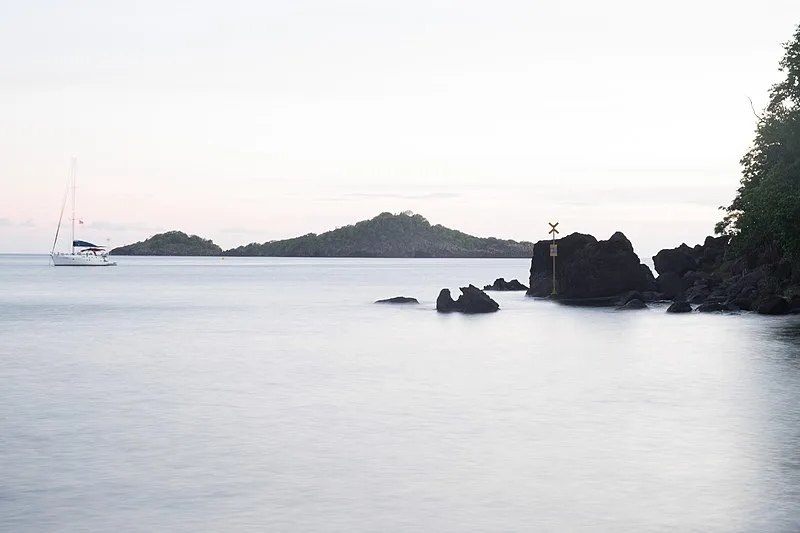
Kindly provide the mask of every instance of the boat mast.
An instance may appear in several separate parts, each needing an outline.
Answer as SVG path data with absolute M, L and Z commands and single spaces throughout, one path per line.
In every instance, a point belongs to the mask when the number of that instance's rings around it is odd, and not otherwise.
M 75 252 L 74 248 L 75 236 L 75 202 L 76 180 L 76 159 L 71 157 L 72 191 L 72 254 L 76 253 Z
M 71 173 L 72 171 L 72 164 L 70 167 L 70 172 L 68 175 L 68 182 L 64 190 L 64 193 L 62 201 L 62 205 L 55 235 L 52 249 L 51 250 L 51 257 L 55 252 L 55 248 L 57 245 L 59 234 L 63 219 L 63 215 L 70 190 L 70 184 L 72 177 Z

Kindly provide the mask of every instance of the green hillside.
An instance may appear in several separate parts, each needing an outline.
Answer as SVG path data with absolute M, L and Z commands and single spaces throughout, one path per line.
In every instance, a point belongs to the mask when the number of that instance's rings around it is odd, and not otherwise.
M 421 215 L 408 213 L 394 214 L 385 212 L 373 218 L 317 235 L 312 233 L 291 239 L 267 242 L 262 244 L 253 243 L 226 251 L 222 255 L 237 256 L 319 257 L 531 257 L 532 243 L 492 238 L 480 238 L 438 225 L 432 225 Z
M 210 240 L 203 239 L 195 235 L 190 236 L 180 231 L 171 231 L 155 235 L 143 241 L 112 249 L 109 255 L 157 256 L 216 256 L 222 254 L 222 249 Z

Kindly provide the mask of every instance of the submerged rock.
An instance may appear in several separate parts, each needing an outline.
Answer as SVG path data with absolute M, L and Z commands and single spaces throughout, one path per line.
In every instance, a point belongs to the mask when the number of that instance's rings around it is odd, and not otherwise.
M 469 286 L 460 288 L 461 294 L 457 300 L 453 300 L 449 289 L 442 289 L 436 301 L 436 311 L 441 312 L 484 313 L 494 312 L 499 310 L 499 304 L 481 290 L 470 284 Z
M 414 298 L 410 297 L 400 296 L 390 298 L 386 299 L 378 300 L 374 303 L 387 304 L 419 304 L 418 300 Z

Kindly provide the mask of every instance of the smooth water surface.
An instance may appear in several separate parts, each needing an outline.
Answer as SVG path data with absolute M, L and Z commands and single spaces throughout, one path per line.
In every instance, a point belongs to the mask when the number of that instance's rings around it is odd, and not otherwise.
M 493 293 L 502 311 L 486 316 L 441 315 L 432 310 L 439 289 L 473 283 L 481 286 L 501 276 L 527 281 L 528 260 L 224 259 L 118 258 L 119 266 L 101 269 L 48 267 L 46 256 L 0 256 L 0 531 L 17 532 L 390 532 L 800 532 L 800 316 L 767 318 L 750 314 L 666 315 L 662 306 L 643 311 L 568 308 L 515 293 Z M 420 306 L 375 305 L 373 300 L 401 295 L 418 297 Z

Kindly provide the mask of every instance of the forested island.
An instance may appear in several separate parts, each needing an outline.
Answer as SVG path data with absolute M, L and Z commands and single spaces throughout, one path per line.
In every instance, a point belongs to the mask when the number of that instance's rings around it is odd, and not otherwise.
M 189 235 L 180 231 L 170 231 L 165 233 L 155 235 L 145 240 L 124 246 L 115 248 L 110 251 L 110 255 L 147 256 L 218 256 L 223 252 L 222 248 L 211 241 L 194 235 Z
M 551 297 L 555 278 L 558 299 L 580 304 L 615 302 L 640 310 L 647 301 L 672 300 L 678 310 L 720 311 L 756 309 L 765 314 L 800 312 L 800 25 L 790 41 L 783 44 L 785 52 L 778 66 L 783 78 L 770 88 L 768 105 L 760 112 L 753 109 L 755 120 L 754 144 L 741 159 L 742 175 L 738 190 L 715 229 L 717 237 L 708 237 L 703 244 L 664 249 L 653 258 L 657 277 L 640 261 L 628 239 L 619 231 L 603 242 L 590 235 L 574 233 L 558 240 L 558 258 L 554 275 L 549 240 L 533 243 L 477 237 L 429 223 L 422 215 L 381 213 L 377 217 L 321 234 L 309 234 L 291 239 L 256 243 L 224 251 L 210 241 L 178 232 L 157 235 L 140 243 L 112 250 L 113 255 L 194 255 L 330 257 L 532 257 L 529 296 Z
M 144 241 L 110 250 L 111 255 L 213 256 L 331 257 L 442 258 L 530 258 L 534 244 L 530 242 L 477 237 L 439 225 L 433 225 L 422 215 L 406 212 L 395 214 L 384 212 L 373 218 L 320 234 L 311 233 L 291 239 L 254 243 L 224 251 L 211 241 L 177 231 L 155 235 Z

